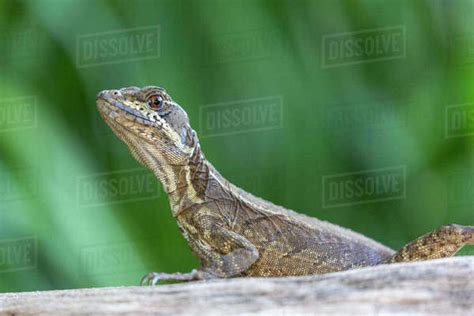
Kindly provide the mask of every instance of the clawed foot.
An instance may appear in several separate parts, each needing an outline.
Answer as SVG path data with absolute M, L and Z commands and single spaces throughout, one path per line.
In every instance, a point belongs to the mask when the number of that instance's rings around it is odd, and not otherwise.
M 201 271 L 193 270 L 189 273 L 170 273 L 172 274 L 165 273 L 161 273 L 151 272 L 145 275 L 141 280 L 140 285 L 155 285 L 161 280 L 183 281 L 187 281 L 200 280 L 204 279 L 204 273 Z

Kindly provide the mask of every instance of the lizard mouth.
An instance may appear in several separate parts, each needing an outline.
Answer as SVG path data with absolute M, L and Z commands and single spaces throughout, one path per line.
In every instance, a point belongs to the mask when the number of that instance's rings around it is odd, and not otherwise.
M 141 136 L 146 128 L 157 127 L 155 123 L 146 120 L 136 116 L 128 111 L 125 108 L 116 106 L 117 102 L 110 102 L 110 99 L 103 98 L 99 95 L 96 100 L 98 109 L 101 116 L 114 133 L 128 145 L 130 146 L 137 141 L 137 137 L 147 142 L 151 141 L 146 137 Z M 130 124 L 130 122 L 138 123 L 139 125 L 134 127 L 135 124 Z M 141 133 L 137 133 L 137 129 L 142 131 Z M 123 117 L 127 114 L 127 118 Z

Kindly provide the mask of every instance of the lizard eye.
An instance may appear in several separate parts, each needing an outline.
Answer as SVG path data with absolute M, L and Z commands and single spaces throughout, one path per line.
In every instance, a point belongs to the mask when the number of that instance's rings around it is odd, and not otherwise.
M 163 97 L 160 95 L 152 95 L 147 99 L 147 103 L 152 109 L 157 110 L 161 109 L 163 105 Z

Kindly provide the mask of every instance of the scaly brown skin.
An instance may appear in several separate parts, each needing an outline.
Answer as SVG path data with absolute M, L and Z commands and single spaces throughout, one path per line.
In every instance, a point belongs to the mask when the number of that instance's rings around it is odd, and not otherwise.
M 453 225 L 443 226 L 417 239 L 396 252 L 364 236 L 339 226 L 294 212 L 256 197 L 235 186 L 222 177 L 204 157 L 196 133 L 190 126 L 186 112 L 161 88 L 149 86 L 141 89 L 136 87 L 102 91 L 97 98 L 97 105 L 101 115 L 114 132 L 129 148 L 134 157 L 142 164 L 151 170 L 161 182 L 168 195 L 172 212 L 182 233 L 188 242 L 194 254 L 200 259 L 201 268 L 187 273 L 151 273 L 145 276 L 141 283 L 154 284 L 159 280 L 191 280 L 245 276 L 286 276 L 315 274 L 340 271 L 385 263 L 433 259 L 454 255 L 464 244 L 474 244 L 474 227 Z

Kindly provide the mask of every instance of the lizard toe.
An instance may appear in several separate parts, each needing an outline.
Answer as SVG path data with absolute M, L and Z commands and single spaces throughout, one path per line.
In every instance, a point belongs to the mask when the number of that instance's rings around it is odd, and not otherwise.
M 151 272 L 149 273 L 148 273 L 144 276 L 142 278 L 140 282 L 140 285 L 143 286 L 155 285 L 157 281 L 155 283 L 154 281 L 156 277 L 157 273 Z

